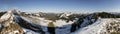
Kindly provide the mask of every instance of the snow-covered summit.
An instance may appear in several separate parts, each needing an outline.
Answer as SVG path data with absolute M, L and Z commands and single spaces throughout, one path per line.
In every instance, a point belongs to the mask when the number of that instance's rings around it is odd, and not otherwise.
M 14 17 L 14 16 L 19 14 L 19 11 L 14 9 L 12 10 L 7 11 L 7 13 L 6 13 L 3 15 L 2 15 L 0 19 L 2 20 L 6 20 L 10 18 Z
M 65 18 L 69 18 L 67 17 L 73 14 L 70 12 L 66 12 L 64 13 L 60 16 L 60 18 L 64 17 Z

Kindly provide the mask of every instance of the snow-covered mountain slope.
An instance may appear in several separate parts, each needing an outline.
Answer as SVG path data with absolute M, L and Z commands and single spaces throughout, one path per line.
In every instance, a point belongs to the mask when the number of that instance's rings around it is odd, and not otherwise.
M 120 18 L 104 18 L 106 19 L 102 19 L 96 20 L 98 21 L 93 24 L 86 27 L 84 27 L 73 33 L 71 34 L 120 34 L 120 27 L 119 29 L 120 25 Z
M 117 30 L 120 30 L 119 28 L 119 20 L 120 16 L 118 15 L 113 14 L 104 12 L 96 13 L 86 14 L 82 14 L 66 13 L 58 13 L 60 14 L 56 13 L 58 14 L 54 13 L 40 13 L 42 12 L 38 13 L 31 13 L 21 12 L 17 10 L 10 10 L 6 12 L 0 12 L 0 17 L 1 15 L 0 20 L 0 34 L 108 34 L 113 32 L 115 33 L 120 32 Z M 118 24 L 117 26 L 116 25 L 112 25 L 112 26 L 108 24 L 111 24 L 112 21 L 112 24 Z M 117 27 L 115 29 L 114 30 L 114 26 L 115 26 Z M 116 19 L 113 19 L 114 18 Z M 117 28 L 119 29 L 116 29 Z M 104 30 L 105 29 L 107 30 Z

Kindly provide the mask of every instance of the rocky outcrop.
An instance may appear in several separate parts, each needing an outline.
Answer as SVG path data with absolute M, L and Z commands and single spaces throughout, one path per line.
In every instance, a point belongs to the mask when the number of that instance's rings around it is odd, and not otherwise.
M 104 28 L 103 29 L 105 30 L 99 30 L 101 31 L 100 34 L 120 34 L 120 21 L 117 19 L 112 20 L 114 21 L 109 21 L 109 24 L 108 22 Z
M 0 34 L 24 34 L 24 32 L 20 26 L 16 24 L 10 23 L 9 22 L 9 26 L 4 27 L 3 26 L 1 31 Z

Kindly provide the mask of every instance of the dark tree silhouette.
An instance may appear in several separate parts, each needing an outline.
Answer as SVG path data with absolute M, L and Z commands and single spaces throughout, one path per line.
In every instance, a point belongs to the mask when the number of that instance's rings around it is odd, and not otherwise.
M 53 23 L 54 22 L 51 22 L 49 23 L 47 29 L 48 27 L 48 32 L 51 34 L 55 34 L 55 27 Z

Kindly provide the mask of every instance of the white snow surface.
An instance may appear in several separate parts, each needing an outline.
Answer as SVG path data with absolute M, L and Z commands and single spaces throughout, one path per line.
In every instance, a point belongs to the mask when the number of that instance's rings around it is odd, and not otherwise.
M 73 23 L 73 21 L 66 22 L 65 20 L 56 20 L 56 22 L 54 22 L 54 25 L 57 27 L 64 27 L 64 25 L 68 25 Z
M 23 28 L 23 30 L 25 33 L 26 34 L 40 34 L 38 33 L 28 29 Z

